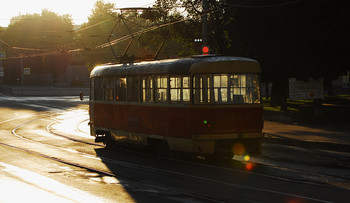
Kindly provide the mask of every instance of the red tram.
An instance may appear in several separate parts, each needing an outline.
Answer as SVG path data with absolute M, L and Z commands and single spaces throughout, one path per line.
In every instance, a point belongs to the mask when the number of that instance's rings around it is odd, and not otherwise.
M 241 57 L 215 56 L 199 56 L 197 57 L 125 64 L 107 64 L 94 68 L 90 76 L 90 119 L 91 135 L 96 137 L 96 142 L 104 142 L 107 146 L 119 143 L 153 148 L 159 150 L 168 150 L 178 152 L 185 152 L 202 155 L 223 155 L 228 156 L 255 153 L 260 153 L 263 135 L 262 133 L 263 123 L 262 115 L 263 109 L 260 99 L 259 76 L 261 69 L 257 61 Z

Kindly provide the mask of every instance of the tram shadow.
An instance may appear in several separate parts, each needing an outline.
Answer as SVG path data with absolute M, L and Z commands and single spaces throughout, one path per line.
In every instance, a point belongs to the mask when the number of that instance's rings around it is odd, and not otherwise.
M 217 180 L 224 179 L 226 175 L 232 176 L 233 171 L 241 170 L 242 172 L 246 171 L 246 163 L 236 160 L 221 160 L 205 159 L 201 157 L 184 157 L 180 159 L 175 159 L 171 157 L 164 157 L 153 154 L 147 151 L 139 150 L 130 150 L 117 149 L 100 148 L 95 149 L 96 153 L 114 176 L 123 187 L 126 192 L 137 202 L 188 202 L 190 197 L 184 195 L 197 188 L 203 187 L 209 190 L 213 186 L 209 185 L 193 186 L 198 179 L 208 179 Z M 199 200 L 194 197 L 193 201 Z M 110 191 L 115 193 L 120 191 Z M 195 181 L 192 180 L 194 177 Z

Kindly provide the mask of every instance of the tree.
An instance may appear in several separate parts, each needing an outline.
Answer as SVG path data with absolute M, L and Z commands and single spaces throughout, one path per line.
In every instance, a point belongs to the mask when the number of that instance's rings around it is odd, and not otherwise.
M 20 67 L 16 68 L 12 67 L 15 64 L 20 64 L 16 57 L 24 57 L 24 62 L 31 67 L 32 73 L 41 74 L 52 74 L 53 78 L 64 72 L 69 62 L 69 57 L 60 55 L 66 55 L 65 51 L 71 48 L 75 34 L 72 32 L 73 28 L 71 17 L 68 15 L 59 15 L 44 8 L 40 14 L 29 14 L 13 17 L 11 21 L 12 22 L 4 32 L 1 39 L 7 43 L 5 47 L 8 59 L 4 62 L 14 69 L 20 70 Z M 51 63 L 52 56 L 61 57 L 62 60 L 57 60 L 61 63 Z M 8 80 L 14 80 L 12 77 Z M 17 74 L 21 74 L 19 70 Z
M 114 61 L 133 61 L 135 58 L 140 59 L 144 54 L 138 40 L 140 35 L 143 34 L 143 30 L 148 27 L 146 20 L 139 17 L 139 13 L 136 11 L 123 11 L 121 15 L 115 11 L 115 5 L 110 3 L 106 3 L 102 1 L 97 1 L 92 13 L 89 17 L 89 22 L 83 25 L 79 31 L 78 29 L 79 42 L 79 46 L 83 46 L 84 50 L 83 54 L 87 63 L 91 69 L 98 64 Z
M 91 14 L 88 18 L 88 22 L 82 25 L 80 29 L 76 31 L 78 37 L 76 43 L 78 47 L 84 50 L 82 53 L 84 57 L 86 63 L 91 70 L 95 65 L 107 62 L 112 61 L 114 57 L 113 53 L 108 46 L 102 49 L 97 49 L 97 46 L 108 43 L 108 39 L 115 24 L 118 19 L 117 14 L 115 11 L 115 5 L 111 3 L 106 3 L 102 0 L 98 0 L 95 4 Z
M 24 51 L 44 51 L 55 51 L 63 49 L 67 46 L 71 46 L 74 35 L 71 31 L 73 29 L 71 17 L 68 15 L 64 15 L 60 16 L 57 14 L 48 10 L 44 9 L 41 14 L 28 14 L 15 17 L 12 19 L 16 19 L 15 23 L 9 25 L 5 32 L 3 36 L 4 40 L 8 42 L 12 47 L 19 48 L 18 51 L 24 54 L 28 53 Z
M 201 34 L 200 29 L 201 25 L 197 18 L 188 18 L 183 15 L 183 11 L 177 9 L 178 0 L 158 0 L 152 9 L 146 10 L 142 13 L 141 17 L 151 22 L 152 22 L 153 26 L 159 26 L 159 28 L 145 34 L 140 38 L 141 42 L 144 46 L 150 46 L 155 50 L 163 44 L 163 47 L 160 56 L 162 58 L 167 58 L 175 56 L 179 56 L 182 57 L 194 55 L 199 53 L 201 49 L 200 44 L 196 44 L 193 39 L 200 38 Z
M 349 65 L 346 59 L 350 50 L 349 30 L 350 20 L 347 16 L 348 6 L 343 3 L 323 0 L 317 1 L 303 0 L 305 1 L 291 0 L 278 1 L 274 0 L 264 1 L 248 1 L 208 0 L 209 7 L 208 34 L 211 49 L 220 54 L 237 55 L 244 56 L 256 59 L 261 63 L 263 70 L 263 80 L 273 82 L 272 100 L 275 105 L 283 105 L 288 95 L 288 77 L 295 77 L 299 79 L 318 78 L 322 77 L 327 81 L 332 81 L 340 74 L 349 69 Z M 201 7 L 201 0 L 183 0 L 189 14 L 197 17 Z

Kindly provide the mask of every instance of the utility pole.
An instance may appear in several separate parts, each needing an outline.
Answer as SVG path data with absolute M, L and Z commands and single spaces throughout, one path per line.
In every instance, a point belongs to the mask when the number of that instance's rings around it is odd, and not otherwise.
M 203 9 L 202 14 L 202 48 L 208 46 L 208 42 L 207 25 L 207 19 L 208 5 L 207 0 L 202 0 L 202 2 L 203 6 L 202 4 Z
M 22 97 L 24 93 L 23 90 L 23 82 L 24 78 L 23 67 L 23 55 L 21 55 L 21 72 L 20 70 L 21 74 L 21 82 L 20 80 L 21 84 L 21 87 Z
M 4 50 L 3 52 L 1 41 L 0 42 L 0 88 L 2 88 L 3 84 L 4 70 L 2 64 L 2 59 L 6 57 L 5 54 Z

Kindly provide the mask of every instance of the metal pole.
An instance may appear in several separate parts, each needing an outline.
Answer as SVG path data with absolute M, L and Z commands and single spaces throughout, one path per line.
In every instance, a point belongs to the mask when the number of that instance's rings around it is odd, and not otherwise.
M 207 32 L 207 13 L 208 7 L 207 0 L 203 0 L 202 3 L 203 3 L 202 20 L 202 45 L 203 47 L 208 45 Z
M 0 89 L 3 85 L 3 75 L 0 75 Z M 0 59 L 0 68 L 2 73 L 0 73 L 1 74 L 3 74 L 2 69 L 3 71 L 2 63 L 2 59 Z M 1 51 L 1 46 L 0 49 Z
M 23 81 L 24 77 L 23 73 L 24 75 L 23 70 L 23 56 L 21 56 L 21 72 L 20 70 L 21 74 L 21 85 L 22 97 L 24 93 L 23 92 Z
M 1 68 L 0 72 L 2 72 L 2 73 L 0 73 L 1 74 L 3 74 L 3 70 L 2 63 L 2 58 L 0 58 L 0 70 Z M 0 75 L 0 86 L 2 89 L 3 83 L 3 75 Z M 0 40 L 0 53 L 2 50 L 2 45 Z

